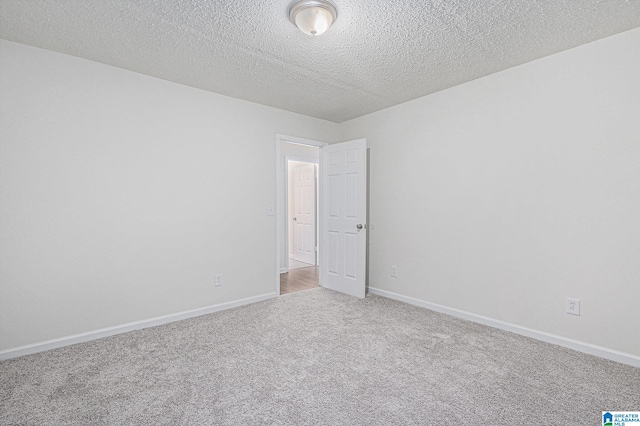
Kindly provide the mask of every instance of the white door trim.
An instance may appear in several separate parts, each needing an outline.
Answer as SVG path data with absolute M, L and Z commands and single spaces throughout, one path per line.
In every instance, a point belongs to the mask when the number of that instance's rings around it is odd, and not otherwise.
M 275 209 L 276 229 L 276 294 L 280 295 L 280 273 L 285 271 L 281 271 L 280 265 L 281 261 L 281 236 L 283 232 L 283 223 L 287 209 L 283 212 L 280 206 L 283 199 L 286 195 L 282 170 L 286 165 L 286 161 L 281 161 L 281 155 L 280 144 L 284 142 L 310 146 L 321 148 L 329 143 L 281 134 L 276 134 L 276 205 Z M 322 195 L 319 198 L 318 210 L 322 208 Z M 319 178 L 319 194 L 322 194 L 322 182 Z M 319 252 L 318 255 L 318 264 L 322 267 L 322 260 Z M 322 167 L 322 163 L 320 158 L 319 165 L 319 171 Z M 322 223 L 318 231 L 322 232 Z M 288 269 L 288 253 L 286 262 Z M 284 244 L 289 244 L 286 240 Z M 320 281 L 319 285 L 322 285 L 322 281 Z

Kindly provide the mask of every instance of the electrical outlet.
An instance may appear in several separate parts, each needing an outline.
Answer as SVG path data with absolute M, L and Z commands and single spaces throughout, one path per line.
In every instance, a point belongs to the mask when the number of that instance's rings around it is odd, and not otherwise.
M 391 265 L 391 269 L 390 267 L 391 273 L 390 271 L 391 277 L 397 277 L 398 275 L 398 267 L 395 265 Z
M 214 275 L 214 286 L 219 287 L 217 286 L 222 286 L 222 275 L 218 274 Z
M 569 314 L 573 315 L 580 316 L 580 300 L 578 299 L 567 298 L 566 305 L 566 313 Z

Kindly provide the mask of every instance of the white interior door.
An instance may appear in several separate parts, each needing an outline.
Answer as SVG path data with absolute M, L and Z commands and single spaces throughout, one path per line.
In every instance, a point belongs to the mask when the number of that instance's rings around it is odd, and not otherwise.
M 293 199 L 294 209 L 294 213 L 292 218 L 294 235 L 294 259 L 298 261 L 310 264 L 315 265 L 316 261 L 316 254 L 315 250 L 316 242 L 316 223 L 315 164 L 306 164 L 308 165 L 298 166 L 293 169 L 294 187 Z
M 329 145 L 321 148 L 322 188 L 322 232 L 320 248 L 321 252 L 321 283 L 325 287 L 361 298 L 365 297 L 366 275 L 366 196 L 367 181 L 366 138 L 352 141 Z

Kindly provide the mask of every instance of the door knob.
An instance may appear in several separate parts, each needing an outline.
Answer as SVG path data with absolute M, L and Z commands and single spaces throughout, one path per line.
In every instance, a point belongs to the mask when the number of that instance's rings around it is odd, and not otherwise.
M 357 223 L 356 228 L 359 230 L 363 229 L 363 225 L 362 224 L 358 224 Z
M 297 217 L 293 217 L 293 221 L 297 221 Z

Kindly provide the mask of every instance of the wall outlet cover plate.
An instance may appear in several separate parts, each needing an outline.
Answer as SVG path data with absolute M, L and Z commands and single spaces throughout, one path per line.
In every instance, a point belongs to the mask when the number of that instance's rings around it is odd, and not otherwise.
M 567 298 L 566 305 L 566 313 L 569 314 L 573 315 L 580 316 L 580 300 L 578 299 Z

